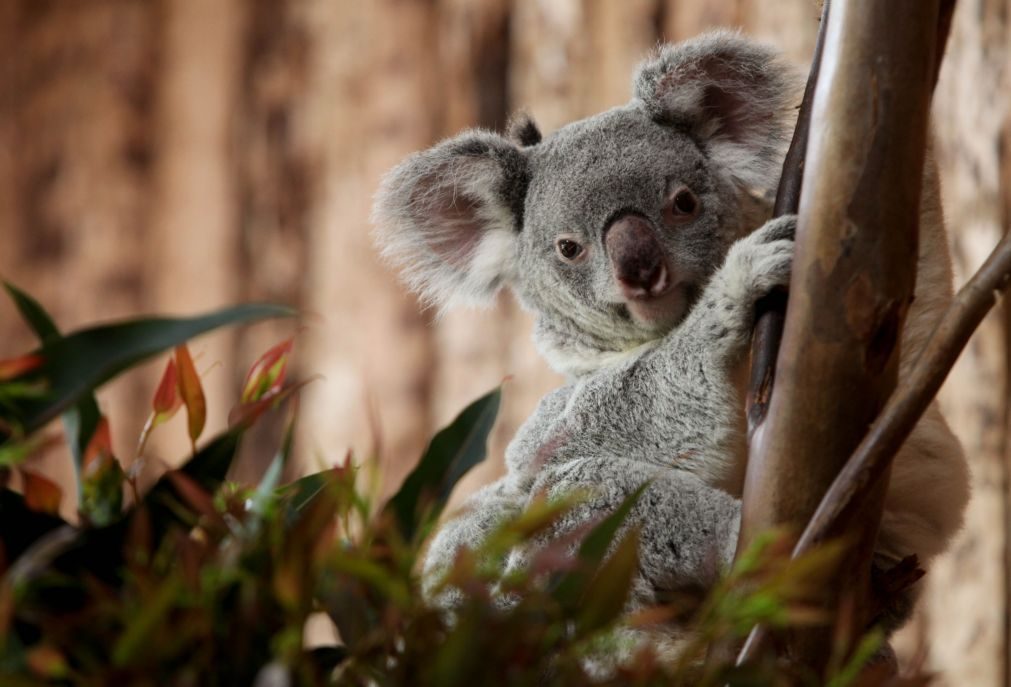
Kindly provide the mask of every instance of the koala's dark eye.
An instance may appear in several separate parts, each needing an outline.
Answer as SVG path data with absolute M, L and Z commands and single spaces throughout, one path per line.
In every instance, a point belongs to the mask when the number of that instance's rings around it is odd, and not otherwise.
M 664 207 L 664 216 L 669 224 L 683 224 L 696 218 L 699 214 L 701 207 L 701 203 L 697 196 L 687 186 L 677 186 L 667 195 L 667 201 Z
M 673 206 L 675 211 L 685 215 L 689 215 L 694 213 L 697 207 L 697 201 L 693 193 L 685 188 L 676 193 L 673 200 Z
M 572 237 L 559 237 L 555 243 L 556 251 L 561 258 L 567 262 L 573 263 L 581 261 L 585 254 L 584 247 Z

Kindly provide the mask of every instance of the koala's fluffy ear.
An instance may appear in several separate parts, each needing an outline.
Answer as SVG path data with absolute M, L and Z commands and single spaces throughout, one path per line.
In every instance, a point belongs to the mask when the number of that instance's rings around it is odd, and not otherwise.
M 771 49 L 747 40 L 730 31 L 717 31 L 683 43 L 661 47 L 655 56 L 639 67 L 634 82 L 635 95 L 655 120 L 686 128 L 706 146 L 711 157 L 743 186 L 763 188 L 779 176 L 779 167 L 799 102 L 799 81 L 795 72 Z
M 486 304 L 504 283 L 511 279 L 515 271 L 523 208 L 529 176 L 526 156 L 516 145 L 499 135 L 482 131 L 470 131 L 410 157 L 386 176 L 378 191 L 373 212 L 377 241 L 385 257 L 401 267 L 408 285 L 427 301 L 442 308 L 454 304 Z

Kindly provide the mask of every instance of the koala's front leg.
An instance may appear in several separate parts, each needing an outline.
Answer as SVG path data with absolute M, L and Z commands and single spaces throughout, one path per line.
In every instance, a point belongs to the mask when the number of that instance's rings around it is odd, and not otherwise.
M 626 498 L 643 484 L 650 483 L 631 511 L 625 525 L 640 528 L 639 573 L 633 588 L 634 602 L 641 604 L 655 603 L 671 592 L 701 592 L 710 588 L 732 561 L 739 529 L 740 502 L 725 492 L 709 486 L 696 476 L 680 470 L 664 468 L 612 456 L 571 460 L 546 468 L 534 484 L 530 494 L 546 493 L 552 497 L 574 492 L 588 496 L 556 524 L 547 538 L 553 539 L 570 534 L 612 513 Z M 510 568 L 525 565 L 532 554 L 530 547 L 514 551 L 509 563 Z

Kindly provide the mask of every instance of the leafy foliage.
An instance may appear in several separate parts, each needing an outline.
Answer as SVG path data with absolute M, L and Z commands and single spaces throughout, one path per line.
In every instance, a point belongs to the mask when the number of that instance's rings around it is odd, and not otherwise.
M 463 550 L 436 590 L 458 589 L 461 602 L 451 614 L 432 606 L 422 597 L 417 573 L 425 542 L 458 479 L 482 459 L 501 396 L 497 390 L 474 402 L 434 439 L 398 492 L 381 508 L 359 485 L 360 468 L 348 460 L 328 470 L 281 485 L 293 449 L 299 383 L 285 383 L 294 339 L 279 343 L 252 365 L 225 431 L 199 444 L 206 418 L 201 383 L 184 340 L 216 326 L 285 314 L 283 309 L 261 306 L 237 308 L 193 320 L 142 319 L 63 335 L 38 303 L 8 284 L 8 291 L 42 342 L 38 351 L 0 363 L 0 421 L 7 432 L 0 448 L 0 663 L 4 684 L 154 685 L 315 684 L 377 685 L 790 684 L 818 679 L 790 674 L 768 659 L 739 669 L 726 660 L 706 660 L 707 647 L 737 641 L 757 622 L 782 629 L 826 620 L 808 604 L 819 578 L 837 561 L 832 547 L 791 563 L 786 538 L 769 535 L 706 598 L 673 599 L 669 605 L 625 615 L 637 563 L 638 533 L 624 522 L 639 493 L 588 531 L 572 556 L 556 547 L 536 556 L 531 570 L 506 576 L 491 562 L 543 532 L 578 502 L 578 495 L 561 501 L 536 500 L 525 512 L 499 526 L 476 551 Z M 94 399 L 93 388 L 153 353 L 171 350 L 136 456 L 142 458 L 150 433 L 185 406 L 192 456 L 142 494 L 112 452 L 108 423 Z M 73 523 L 60 517 L 60 487 L 27 467 L 34 453 L 53 444 L 42 440 L 45 421 L 59 413 L 78 470 L 79 514 Z M 226 478 L 247 429 L 270 411 L 289 414 L 281 442 L 259 484 L 235 484 Z M 322 614 L 331 619 L 339 641 L 306 647 L 306 622 Z M 850 684 L 877 645 L 872 638 L 832 677 L 834 685 Z M 674 621 L 686 628 L 676 659 L 658 652 Z M 14 473 L 20 477 L 20 493 L 6 486 Z

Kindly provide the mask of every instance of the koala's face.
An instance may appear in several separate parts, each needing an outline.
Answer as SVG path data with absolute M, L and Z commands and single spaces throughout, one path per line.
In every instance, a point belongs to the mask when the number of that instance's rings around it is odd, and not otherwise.
M 542 335 L 554 339 L 572 338 L 586 350 L 622 350 L 664 335 L 681 320 L 706 279 L 719 265 L 728 246 L 742 231 L 737 189 L 714 168 L 702 148 L 681 128 L 656 121 L 639 105 L 619 108 L 569 125 L 527 150 L 529 178 L 517 259 L 519 279 L 513 281 L 515 290 L 529 307 L 542 315 L 538 323 Z
M 636 78 L 636 97 L 630 104 L 566 126 L 542 140 L 532 121 L 522 120 L 510 138 L 479 131 L 466 133 L 410 158 L 387 177 L 378 197 L 375 214 L 383 252 L 404 265 L 409 284 L 441 306 L 454 301 L 487 299 L 504 283 L 512 287 L 526 307 L 537 313 L 537 340 L 552 365 L 567 373 L 593 371 L 613 355 L 662 337 L 681 321 L 709 276 L 718 268 L 731 242 L 756 226 L 751 197 L 775 184 L 792 89 L 788 74 L 771 53 L 732 34 L 719 33 L 666 49 L 641 67 Z

